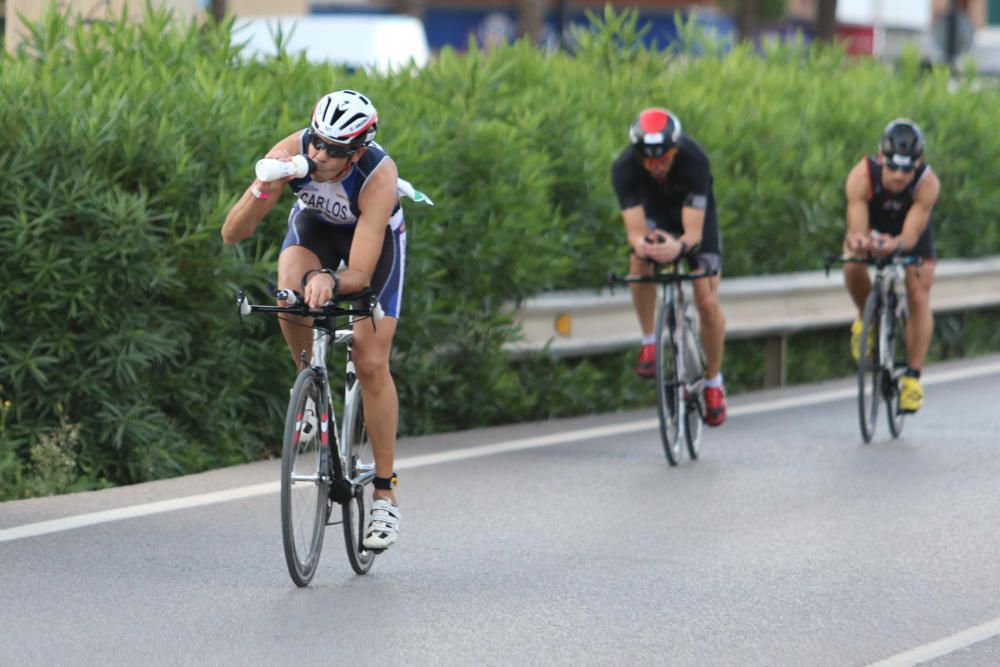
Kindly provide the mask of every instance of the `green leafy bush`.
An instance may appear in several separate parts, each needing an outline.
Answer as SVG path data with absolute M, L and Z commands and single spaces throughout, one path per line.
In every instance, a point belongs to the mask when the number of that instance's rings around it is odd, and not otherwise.
M 273 454 L 293 369 L 275 323 L 259 318 L 239 326 L 231 295 L 241 286 L 263 301 L 285 226 L 285 204 L 264 220 L 254 236 L 234 249 L 222 245 L 218 232 L 225 213 L 250 181 L 253 162 L 280 138 L 304 126 L 317 96 L 347 86 L 367 91 L 381 110 L 379 139 L 396 159 L 402 175 L 433 196 L 436 208 L 407 207 L 409 245 L 406 296 L 393 363 L 402 405 L 401 430 L 418 433 L 648 404 L 648 389 L 631 381 L 632 354 L 558 363 L 543 356 L 511 364 L 500 347 L 517 335 L 506 306 L 548 289 L 600 287 L 608 270 L 625 266 L 624 239 L 608 172 L 637 110 L 653 104 L 670 106 L 713 159 L 728 275 L 781 272 L 819 267 L 818 257 L 840 245 L 844 177 L 853 163 L 874 148 L 885 121 L 902 114 L 920 121 L 944 189 L 935 214 L 941 256 L 976 256 L 1000 251 L 995 215 L 1000 197 L 986 166 L 999 161 L 1000 141 L 988 120 L 999 102 L 996 88 L 966 78 L 953 83 L 945 70 L 921 71 L 913 57 L 895 70 L 824 47 L 769 45 L 762 54 L 741 45 L 724 54 L 684 26 L 681 51 L 667 54 L 643 48 L 635 12 L 607 13 L 588 30 L 576 32 L 574 53 L 547 54 L 521 42 L 489 52 L 444 50 L 427 68 L 383 76 L 316 65 L 284 54 L 266 61 L 246 61 L 230 36 L 231 24 L 180 25 L 167 13 L 150 10 L 143 20 L 77 25 L 58 12 L 49 13 L 19 53 L 0 62 L 0 168 L 6 176 L 0 199 L 0 401 L 0 498 L 141 481 Z M 730 378 L 752 386 L 760 367 L 736 345 Z

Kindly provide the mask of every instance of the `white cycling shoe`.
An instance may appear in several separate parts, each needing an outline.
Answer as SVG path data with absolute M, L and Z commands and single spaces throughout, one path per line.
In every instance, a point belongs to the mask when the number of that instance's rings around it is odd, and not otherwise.
M 373 501 L 370 514 L 371 520 L 368 532 L 363 541 L 364 548 L 377 553 L 383 551 L 397 541 L 400 518 L 399 508 L 386 499 L 378 498 Z

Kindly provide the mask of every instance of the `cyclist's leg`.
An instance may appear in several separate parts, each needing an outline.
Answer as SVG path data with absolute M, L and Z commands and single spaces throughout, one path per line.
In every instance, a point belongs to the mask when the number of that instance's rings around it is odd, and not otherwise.
M 323 233 L 328 224 L 314 218 L 306 211 L 293 207 L 289 215 L 287 233 L 282 246 L 278 261 L 278 289 L 290 289 L 301 292 L 301 280 L 306 271 L 325 267 L 335 268 L 339 261 L 335 251 Z M 298 366 L 302 366 L 302 352 L 304 351 L 307 364 L 311 354 L 312 340 L 311 319 L 287 316 L 279 319 L 281 329 L 294 361 Z M 278 305 L 285 305 L 283 301 Z
M 361 320 L 354 325 L 353 358 L 361 385 L 366 423 L 376 465 L 376 477 L 387 479 L 393 476 L 394 454 L 398 417 L 398 397 L 389 366 L 390 351 L 401 308 L 405 270 L 406 233 L 401 229 L 387 229 L 382 249 L 372 280 L 371 288 L 378 294 L 380 303 L 387 316 L 373 325 L 372 320 Z M 395 490 L 375 489 L 375 498 L 385 497 L 395 504 Z
M 843 272 L 845 285 L 858 311 L 858 320 L 862 317 L 864 308 L 868 295 L 872 288 L 872 284 L 867 265 L 857 262 L 848 262 L 844 264 Z
M 705 356 L 706 365 L 705 374 L 708 379 L 716 378 L 721 371 L 725 332 L 725 317 L 719 305 L 719 288 L 722 272 L 722 243 L 714 203 L 712 203 L 706 213 L 702 234 L 702 240 L 698 250 L 688 263 L 691 270 L 715 271 L 717 275 L 704 279 L 694 280 L 692 284 L 695 302 L 699 314 L 700 326 L 700 335 Z
M 353 357 L 362 392 L 365 423 L 372 446 L 376 469 L 376 477 L 387 479 L 393 477 L 395 443 L 398 424 L 398 400 L 396 388 L 388 366 L 392 341 L 397 325 L 397 318 L 387 316 L 378 322 L 374 331 L 369 321 L 358 322 L 354 328 L 354 338 Z M 375 489 L 375 497 L 385 497 L 395 504 L 395 490 Z
M 860 358 L 863 313 L 868 296 L 872 289 L 872 282 L 867 265 L 859 262 L 846 262 L 843 271 L 844 281 L 850 296 L 857 309 L 857 315 L 851 327 L 851 333 L 850 346 L 852 357 L 856 360 Z M 868 341 L 866 349 L 871 349 L 871 335 Z M 852 257 L 849 253 L 845 251 L 845 256 Z
M 909 368 L 915 371 L 921 371 L 932 338 L 933 330 L 933 317 L 930 305 L 930 293 L 934 278 L 936 255 L 931 227 L 929 225 L 911 253 L 924 258 L 923 266 L 907 266 L 905 280 L 909 318 L 907 322 L 905 337 L 907 350 L 907 359 Z
M 722 242 L 713 200 L 706 213 L 699 249 L 688 263 L 691 270 L 715 271 L 717 275 L 693 281 L 692 288 L 700 322 L 700 336 L 706 361 L 704 398 L 705 402 L 704 420 L 710 426 L 720 426 L 725 422 L 727 414 L 726 398 L 721 370 L 725 332 L 725 318 L 718 299 L 722 268 Z
M 657 286 L 652 283 L 634 283 L 629 285 L 634 308 L 636 312 L 642 334 L 647 339 L 654 335 L 655 323 L 655 312 L 657 300 Z M 633 276 L 648 276 L 652 274 L 653 266 L 649 263 L 640 259 L 633 252 L 630 256 L 629 274 Z M 656 222 L 652 220 L 647 220 L 647 228 L 651 230 L 658 228 Z
M 694 300 L 699 314 L 700 334 L 706 362 L 706 377 L 713 378 L 721 372 L 725 332 L 725 318 L 720 306 L 718 296 L 721 273 L 708 278 L 693 281 Z M 696 257 L 697 264 L 701 267 L 712 266 L 721 267 L 721 261 L 718 255 L 700 253 Z

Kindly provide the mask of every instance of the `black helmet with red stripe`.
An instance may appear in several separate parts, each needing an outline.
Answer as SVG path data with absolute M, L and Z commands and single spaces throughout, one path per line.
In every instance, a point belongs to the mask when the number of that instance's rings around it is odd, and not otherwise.
M 328 94 L 318 101 L 312 116 L 311 126 L 312 130 L 328 140 L 347 146 L 363 146 L 369 144 L 375 137 L 377 126 L 377 111 L 369 99 L 357 91 L 345 89 Z
M 641 157 L 659 157 L 679 144 L 682 135 L 681 124 L 678 118 L 671 112 L 666 109 L 653 107 L 642 110 L 630 128 L 629 135 L 633 147 Z

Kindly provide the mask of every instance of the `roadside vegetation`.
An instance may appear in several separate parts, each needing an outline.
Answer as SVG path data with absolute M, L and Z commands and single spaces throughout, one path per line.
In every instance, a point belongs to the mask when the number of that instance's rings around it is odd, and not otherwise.
M 383 76 L 322 66 L 284 55 L 265 61 L 245 61 L 226 24 L 179 25 L 166 13 L 151 10 L 143 21 L 75 25 L 58 13 L 49 14 L 17 54 L 0 60 L 0 166 L 5 176 L 0 195 L 0 484 L 0 499 L 81 490 L 167 477 L 265 457 L 275 452 L 292 368 L 276 323 L 262 318 L 239 325 L 232 294 L 241 287 L 263 302 L 285 226 L 285 202 L 236 249 L 223 245 L 218 232 L 225 213 L 251 180 L 253 163 L 279 138 L 304 126 L 318 96 L 347 86 L 369 93 L 380 110 L 379 140 L 396 159 L 401 175 L 434 198 L 436 208 L 407 206 L 409 244 L 405 306 L 393 365 L 401 400 L 404 435 L 650 405 L 651 391 L 632 376 L 632 353 L 563 362 L 541 357 L 511 363 L 500 348 L 517 335 L 505 305 L 551 289 L 600 288 L 608 270 L 622 270 L 626 259 L 621 222 L 609 181 L 609 168 L 639 107 L 668 105 L 712 157 L 729 276 L 817 269 L 822 255 L 840 248 L 844 175 L 861 156 L 874 150 L 883 125 L 895 116 L 910 115 L 922 125 L 943 190 L 935 215 L 941 257 L 976 257 L 1000 252 L 1000 195 L 991 166 L 1000 163 L 1000 139 L 991 120 L 1000 104 L 997 89 L 939 69 L 923 70 L 916 54 L 893 67 L 849 58 L 836 48 L 788 43 L 724 50 L 688 25 L 677 48 L 663 52 L 642 47 L 635 13 L 607 13 L 575 35 L 572 53 L 548 54 L 522 42 L 488 52 L 444 50 L 428 67 Z M 849 374 L 845 336 L 816 335 L 791 341 L 793 381 Z M 988 313 L 941 321 L 936 358 L 999 349 L 997 318 Z M 760 386 L 759 344 L 731 344 L 725 362 L 731 390 Z

